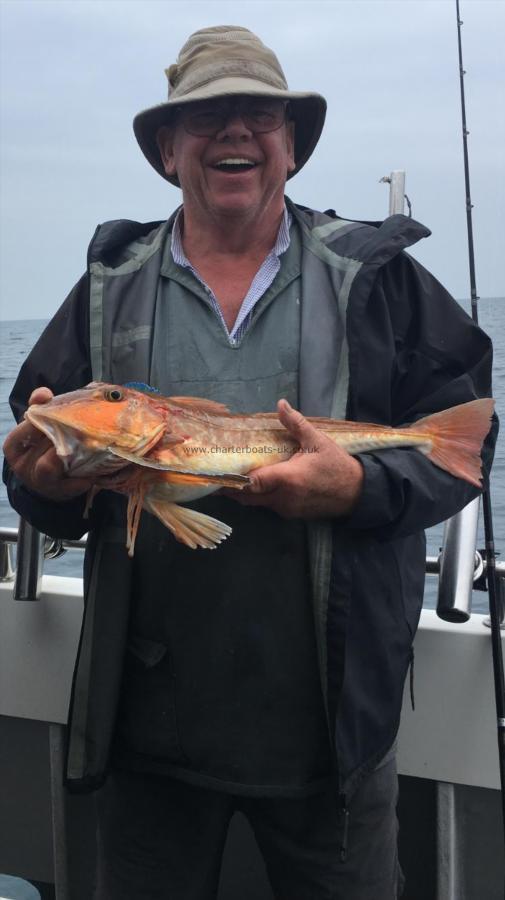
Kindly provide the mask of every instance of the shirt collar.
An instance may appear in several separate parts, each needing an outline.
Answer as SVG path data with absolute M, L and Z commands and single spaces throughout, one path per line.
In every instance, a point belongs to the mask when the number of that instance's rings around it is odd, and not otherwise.
M 181 227 L 183 211 L 182 206 L 177 213 L 173 224 L 171 238 L 171 250 L 173 259 L 175 263 L 181 266 L 192 268 L 191 264 L 185 255 L 183 248 L 182 241 Z M 290 228 L 292 221 L 292 216 L 285 205 L 281 222 L 274 247 L 271 252 L 274 256 L 278 257 L 288 249 L 290 244 Z

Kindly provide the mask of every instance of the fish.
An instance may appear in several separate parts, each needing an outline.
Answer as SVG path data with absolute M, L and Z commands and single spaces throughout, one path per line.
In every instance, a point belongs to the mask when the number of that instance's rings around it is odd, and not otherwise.
M 274 413 L 234 414 L 223 404 L 200 397 L 164 397 L 154 388 L 135 382 L 133 387 L 94 382 L 81 389 L 54 397 L 49 403 L 29 406 L 24 417 L 51 440 L 67 475 L 99 479 L 88 496 L 87 511 L 96 492 L 104 488 L 128 495 L 126 548 L 132 557 L 142 509 L 154 515 L 171 531 L 176 539 L 191 548 L 214 549 L 232 533 L 229 525 L 183 505 L 223 488 L 244 489 L 250 482 L 249 473 L 255 469 L 289 459 L 301 449 Z M 415 448 L 439 468 L 480 488 L 482 484 L 481 448 L 491 424 L 495 400 L 487 398 L 467 402 L 400 427 L 308 416 L 308 421 L 351 455 L 396 447 Z

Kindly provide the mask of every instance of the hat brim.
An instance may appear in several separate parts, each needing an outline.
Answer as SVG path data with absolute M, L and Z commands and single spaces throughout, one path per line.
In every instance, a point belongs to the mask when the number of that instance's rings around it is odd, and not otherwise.
M 276 89 L 247 78 L 234 77 L 216 80 L 191 91 L 188 95 L 178 97 L 143 111 L 136 115 L 133 122 L 134 133 L 140 148 L 151 165 L 163 178 L 176 186 L 180 186 L 178 179 L 174 176 L 168 176 L 165 172 L 158 147 L 156 137 L 158 130 L 162 127 L 170 124 L 175 109 L 186 104 L 235 94 L 273 97 L 288 100 L 295 125 L 295 169 L 286 176 L 291 179 L 305 164 L 314 150 L 322 131 L 326 113 L 326 102 L 323 96 L 312 92 L 297 92 Z

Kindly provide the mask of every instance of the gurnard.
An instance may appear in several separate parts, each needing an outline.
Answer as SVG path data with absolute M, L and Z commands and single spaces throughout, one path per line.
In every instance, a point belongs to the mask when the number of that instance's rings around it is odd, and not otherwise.
M 276 413 L 245 415 L 232 414 L 223 404 L 195 397 L 165 397 L 144 385 L 143 389 L 100 383 L 91 383 L 82 389 L 55 397 L 47 403 L 30 406 L 24 417 L 51 440 L 67 474 L 97 480 L 88 497 L 87 510 L 96 492 L 104 488 L 128 495 L 126 547 L 132 557 L 142 508 L 158 517 L 179 541 L 192 548 L 214 548 L 232 532 L 229 526 L 198 511 L 180 506 L 223 488 L 243 489 L 249 482 L 248 473 L 255 469 L 288 459 L 301 448 L 281 423 Z M 493 399 L 479 399 L 430 415 L 406 426 L 395 428 L 383 425 L 311 417 L 307 420 L 350 454 L 396 447 L 414 447 L 435 465 L 481 488 L 481 447 L 490 427 L 494 404 Z

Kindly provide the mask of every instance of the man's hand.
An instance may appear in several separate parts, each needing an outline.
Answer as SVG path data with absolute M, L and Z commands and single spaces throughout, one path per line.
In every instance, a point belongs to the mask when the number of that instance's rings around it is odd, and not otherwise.
M 266 506 L 284 517 L 319 518 L 350 515 L 361 493 L 363 481 L 363 470 L 360 462 L 339 447 L 326 435 L 313 426 L 284 399 L 278 402 L 279 419 L 300 446 L 300 450 L 287 461 L 257 469 L 248 474 L 252 483 L 242 491 L 226 491 L 227 495 L 245 505 Z
M 27 488 L 47 499 L 55 501 L 66 501 L 88 491 L 92 483 L 89 479 L 68 477 L 64 473 L 63 466 L 48 438 L 30 423 L 25 421 L 10 432 L 5 441 L 3 451 L 11 469 Z M 45 403 L 52 399 L 53 394 L 47 387 L 36 388 L 30 397 L 28 405 Z

